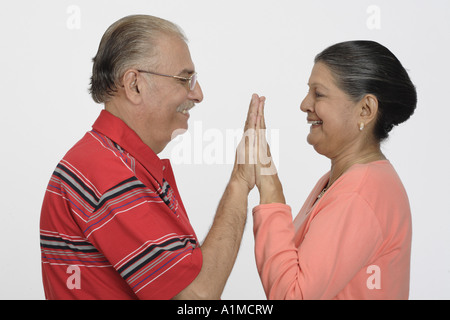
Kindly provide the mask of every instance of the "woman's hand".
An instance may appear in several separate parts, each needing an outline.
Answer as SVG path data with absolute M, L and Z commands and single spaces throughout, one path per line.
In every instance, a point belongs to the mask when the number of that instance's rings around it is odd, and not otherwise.
M 260 193 L 260 204 L 277 203 L 285 203 L 285 198 L 283 192 L 281 183 L 278 176 L 277 171 L 270 152 L 270 148 L 266 139 L 266 127 L 264 115 L 265 97 L 263 103 L 259 104 L 256 121 L 256 134 L 257 156 L 255 168 L 255 183 Z

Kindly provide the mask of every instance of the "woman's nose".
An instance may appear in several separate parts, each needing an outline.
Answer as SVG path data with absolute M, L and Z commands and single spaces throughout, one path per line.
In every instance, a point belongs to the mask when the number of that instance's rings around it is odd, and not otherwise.
M 300 108 L 303 112 L 313 112 L 314 106 L 312 99 L 310 98 L 310 94 L 308 93 L 306 97 L 305 97 L 301 103 Z

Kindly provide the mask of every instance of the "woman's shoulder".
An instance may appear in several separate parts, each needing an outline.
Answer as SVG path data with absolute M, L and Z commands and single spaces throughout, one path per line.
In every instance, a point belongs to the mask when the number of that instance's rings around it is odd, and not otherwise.
M 346 182 L 346 184 L 350 184 L 353 188 L 358 189 L 362 188 L 367 189 L 372 187 L 376 187 L 385 186 L 392 183 L 396 184 L 401 182 L 397 173 L 393 166 L 389 160 L 379 160 L 381 161 L 376 161 L 365 164 L 355 164 L 342 176 L 342 180 Z
M 345 192 L 349 192 L 356 193 L 370 203 L 377 203 L 379 204 L 380 200 L 390 202 L 389 199 L 395 200 L 397 202 L 402 199 L 407 200 L 407 195 L 402 182 L 391 162 L 387 160 L 382 160 L 364 164 L 358 164 L 351 167 L 346 174 L 341 177 L 343 181 L 340 181 L 338 193 Z
M 396 171 L 390 161 L 386 160 L 382 160 L 364 164 L 358 164 L 354 165 L 337 180 L 332 186 L 329 191 L 334 194 L 335 198 L 347 193 L 357 194 L 367 200 L 387 199 L 393 197 L 407 197 L 404 187 Z

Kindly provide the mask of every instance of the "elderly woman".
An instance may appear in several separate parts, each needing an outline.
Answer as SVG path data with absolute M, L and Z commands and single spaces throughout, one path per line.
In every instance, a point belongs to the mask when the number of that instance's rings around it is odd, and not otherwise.
M 290 207 L 286 205 L 278 175 L 260 175 L 256 169 L 256 184 L 260 193 L 260 205 L 253 209 L 256 263 L 265 292 L 269 299 L 407 299 L 409 294 L 411 235 L 411 215 L 407 194 L 396 171 L 380 150 L 380 145 L 393 127 L 407 120 L 414 112 L 417 100 L 416 90 L 407 73 L 398 60 L 387 48 L 375 42 L 367 41 L 353 41 L 333 45 L 316 56 L 308 85 L 310 89 L 299 108 L 306 113 L 310 130 L 307 140 L 317 152 L 331 160 L 331 170 L 318 181 L 297 216 L 293 221 Z M 263 107 L 259 107 L 258 127 L 264 128 Z

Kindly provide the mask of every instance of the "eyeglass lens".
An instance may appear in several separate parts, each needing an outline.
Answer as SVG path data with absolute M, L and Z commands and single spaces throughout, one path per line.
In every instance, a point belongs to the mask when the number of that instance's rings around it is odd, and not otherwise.
M 195 88 L 197 80 L 197 74 L 193 74 L 189 84 L 190 84 L 190 89 L 192 92 Z

